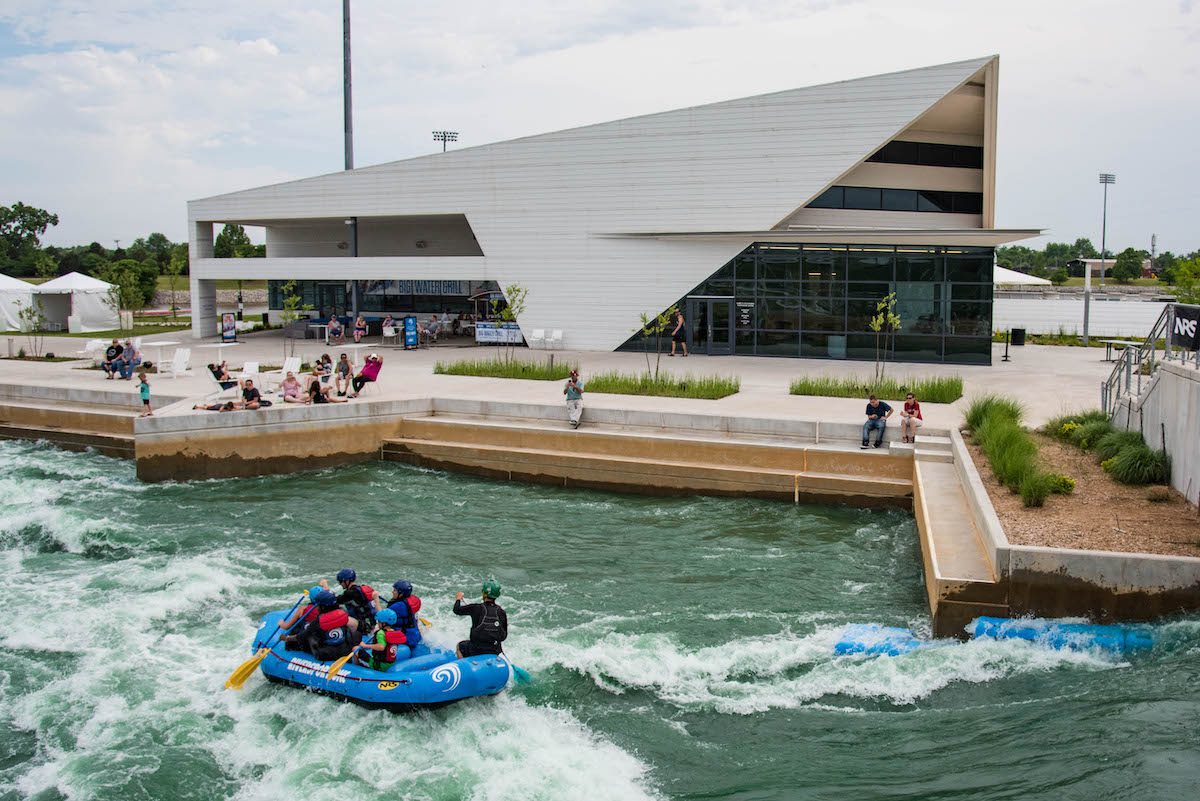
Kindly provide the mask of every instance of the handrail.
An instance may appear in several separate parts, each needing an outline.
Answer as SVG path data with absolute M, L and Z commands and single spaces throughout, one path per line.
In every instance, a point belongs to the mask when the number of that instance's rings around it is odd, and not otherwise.
M 1167 303 L 1142 344 L 1124 349 L 1118 358 L 1109 376 L 1101 385 L 1101 409 L 1111 416 L 1116 410 L 1116 405 L 1123 395 L 1134 394 L 1134 378 L 1136 374 L 1136 394 L 1140 396 L 1143 385 L 1143 375 L 1152 375 L 1159 361 L 1158 340 L 1163 339 L 1161 361 L 1169 361 L 1176 357 L 1176 348 L 1172 345 L 1171 336 L 1174 326 L 1175 309 L 1179 306 L 1198 308 L 1189 304 Z M 1187 351 L 1180 349 L 1177 354 L 1181 364 L 1188 359 Z M 1200 370 L 1200 350 L 1195 355 L 1196 368 Z M 1143 369 L 1146 364 L 1150 364 L 1148 370 Z

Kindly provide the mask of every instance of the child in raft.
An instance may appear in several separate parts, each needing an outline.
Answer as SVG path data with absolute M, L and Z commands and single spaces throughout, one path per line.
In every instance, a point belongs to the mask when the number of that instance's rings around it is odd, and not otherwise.
M 357 664 L 379 671 L 387 671 L 398 661 L 408 658 L 409 652 L 404 632 L 394 628 L 399 618 L 392 609 L 383 609 L 374 615 L 378 626 L 374 633 L 362 641 L 354 659 Z

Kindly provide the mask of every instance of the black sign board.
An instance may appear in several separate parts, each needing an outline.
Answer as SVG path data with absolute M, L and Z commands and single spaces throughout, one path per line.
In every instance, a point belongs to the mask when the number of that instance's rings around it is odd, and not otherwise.
M 1170 343 L 1174 346 L 1190 350 L 1200 350 L 1200 306 L 1189 306 L 1175 305 L 1170 335 Z
M 751 302 L 737 302 L 737 325 L 739 329 L 749 329 L 753 328 L 754 320 L 754 304 Z

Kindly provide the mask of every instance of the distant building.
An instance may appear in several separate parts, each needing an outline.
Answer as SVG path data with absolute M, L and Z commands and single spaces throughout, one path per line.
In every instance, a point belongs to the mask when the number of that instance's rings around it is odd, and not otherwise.
M 1103 264 L 1103 273 L 1106 279 L 1111 278 L 1113 267 L 1115 263 L 1115 257 L 1103 259 L 1075 259 L 1067 262 L 1068 273 L 1073 277 L 1084 277 L 1085 269 L 1091 271 L 1092 277 L 1097 280 L 1100 276 Z M 1150 259 L 1143 259 L 1141 277 L 1149 278 L 1154 276 Z
M 895 292 L 903 327 L 893 341 L 897 360 L 990 363 L 994 247 L 1040 234 L 1040 230 L 994 228 L 998 56 L 978 59 L 698 106 L 404 160 L 196 200 L 188 204 L 194 334 L 211 337 L 217 279 L 269 278 L 273 308 L 281 304 L 279 283 L 290 279 L 323 316 L 364 312 L 373 315 L 468 310 L 470 296 L 515 283 L 529 290 L 521 329 L 562 330 L 566 349 L 610 351 L 635 342 L 640 319 L 676 304 L 683 310 L 693 353 L 873 359 L 876 340 L 867 325 L 880 298 Z M 228 222 L 266 228 L 266 259 L 213 259 L 214 226 Z M 348 245 L 351 220 L 357 222 L 357 254 Z

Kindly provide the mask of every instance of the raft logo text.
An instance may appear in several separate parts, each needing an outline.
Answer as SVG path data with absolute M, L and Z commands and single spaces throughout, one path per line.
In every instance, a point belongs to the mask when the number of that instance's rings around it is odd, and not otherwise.
M 287 670 L 302 675 L 322 675 L 327 674 L 329 668 L 325 664 L 297 658 L 293 658 L 288 662 Z M 330 680 L 339 683 L 345 683 L 344 670 Z

